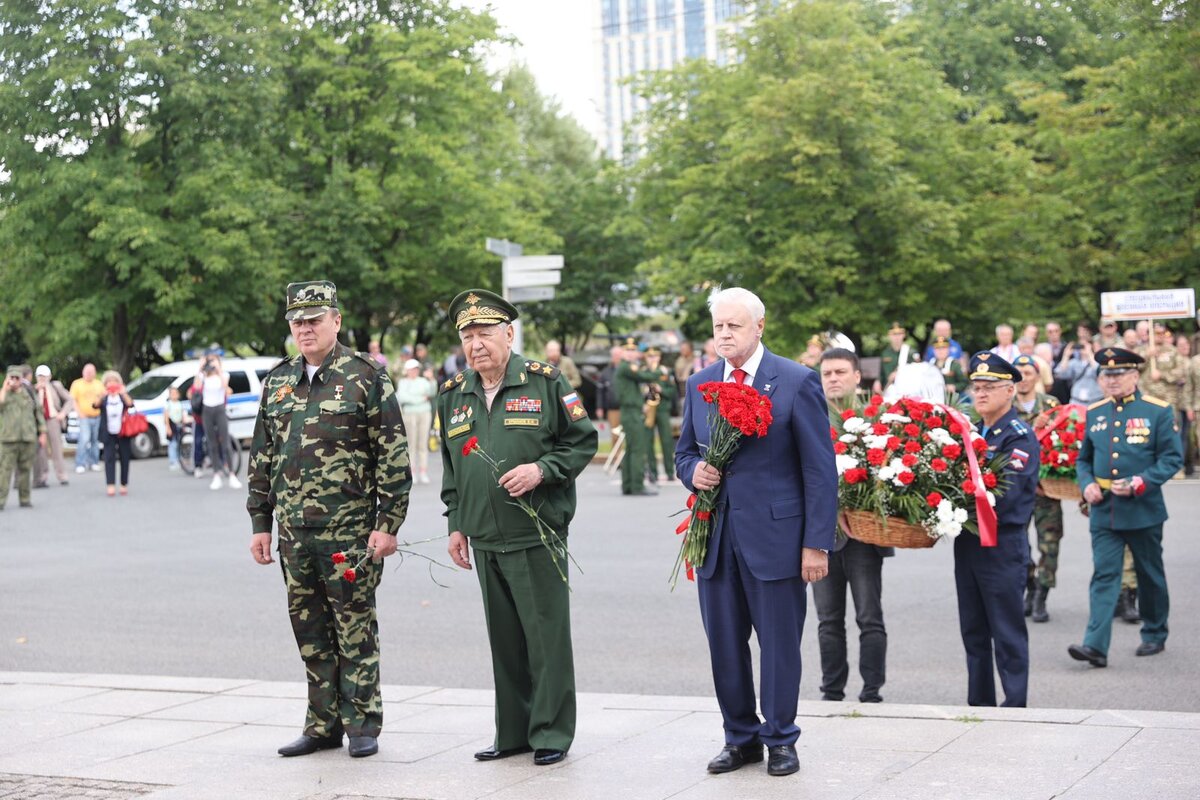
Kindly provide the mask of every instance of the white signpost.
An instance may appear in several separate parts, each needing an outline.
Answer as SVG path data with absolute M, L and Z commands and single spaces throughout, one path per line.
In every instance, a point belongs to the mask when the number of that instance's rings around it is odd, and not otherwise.
M 541 302 L 553 299 L 555 295 L 554 286 L 561 284 L 561 271 L 564 266 L 564 257 L 560 255 L 543 255 L 523 256 L 523 246 L 501 239 L 487 238 L 486 249 L 502 258 L 502 296 L 511 303 Z M 513 322 L 514 334 L 513 349 L 520 354 L 523 350 L 523 322 L 519 319 Z
M 1119 321 L 1133 321 L 1163 319 L 1195 318 L 1196 313 L 1195 290 L 1191 288 L 1177 289 L 1116 292 L 1106 292 L 1101 294 L 1101 316 Z

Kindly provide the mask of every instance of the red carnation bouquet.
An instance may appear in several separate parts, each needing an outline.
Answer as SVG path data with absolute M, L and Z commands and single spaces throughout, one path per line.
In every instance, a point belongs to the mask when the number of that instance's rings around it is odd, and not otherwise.
M 723 382 L 708 382 L 697 387 L 702 399 L 711 406 L 708 415 L 710 441 L 704 452 L 704 461 L 722 472 L 732 459 L 745 436 L 765 437 L 772 420 L 770 399 L 749 385 Z M 671 581 L 672 589 L 676 585 L 680 567 L 686 564 L 688 578 L 693 579 L 693 568 L 703 564 L 713 524 L 713 515 L 720 486 L 690 496 L 688 502 L 689 516 L 677 527 L 676 532 L 685 535 L 672 572 Z
M 1003 456 L 987 459 L 987 445 L 957 410 L 914 398 L 902 398 L 889 404 L 879 395 L 873 395 L 865 407 L 847 409 L 832 419 L 831 432 L 839 481 L 839 507 L 844 511 L 862 511 L 920 526 L 932 538 L 955 537 L 964 529 L 978 534 L 974 510 L 977 489 L 966 448 L 971 447 L 976 457 L 979 477 L 991 506 L 1006 487 L 1001 478 L 1005 460 Z
M 348 549 L 334 553 L 331 557 L 337 579 L 352 583 L 356 582 L 365 564 L 375 556 L 369 547 Z M 434 568 L 452 570 L 453 568 L 423 553 L 410 549 L 416 545 L 444 541 L 444 536 L 437 536 L 414 542 L 402 541 L 397 544 L 396 554 L 402 564 L 406 557 L 411 556 L 429 562 L 430 577 L 436 585 L 446 588 L 434 575 Z
M 1044 424 L 1035 427 L 1041 449 L 1041 459 L 1039 475 L 1042 492 L 1051 498 L 1063 500 L 1079 500 L 1082 495 L 1076 483 L 1077 475 L 1076 466 L 1082 442 L 1086 432 L 1086 407 L 1080 404 L 1067 404 L 1048 411 Z

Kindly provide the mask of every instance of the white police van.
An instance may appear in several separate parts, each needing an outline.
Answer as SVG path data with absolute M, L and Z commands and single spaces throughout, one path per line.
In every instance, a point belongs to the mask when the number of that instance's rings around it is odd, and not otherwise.
M 150 426 L 146 433 L 140 434 L 131 442 L 133 458 L 146 458 L 166 448 L 167 438 L 163 415 L 170 387 L 178 388 L 186 408 L 187 392 L 200 369 L 200 361 L 192 359 L 160 366 L 145 373 L 126 387 L 134 403 L 135 409 L 145 415 Z M 247 358 L 224 358 L 222 363 L 228 375 L 231 392 L 226 405 L 230 435 L 241 440 L 251 439 L 261 395 L 262 383 L 269 370 L 281 361 L 276 357 L 251 357 Z M 78 443 L 78 425 L 74 412 L 68 419 L 67 442 Z

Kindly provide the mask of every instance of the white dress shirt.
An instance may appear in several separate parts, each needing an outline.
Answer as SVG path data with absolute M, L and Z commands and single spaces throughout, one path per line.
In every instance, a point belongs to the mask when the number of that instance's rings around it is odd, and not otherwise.
M 745 385 L 753 385 L 755 376 L 760 367 L 765 350 L 760 340 L 755 350 L 748 360 L 739 368 L 748 374 L 745 380 Z M 735 368 L 727 359 L 724 363 L 724 382 L 733 382 L 732 373 Z

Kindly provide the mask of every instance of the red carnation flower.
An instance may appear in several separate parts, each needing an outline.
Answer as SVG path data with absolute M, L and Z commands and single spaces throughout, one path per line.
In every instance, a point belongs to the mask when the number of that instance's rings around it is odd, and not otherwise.
M 712 511 L 697 511 L 696 515 L 697 519 L 701 521 L 706 521 L 711 519 Z
M 915 475 L 913 472 L 905 471 L 898 474 L 897 479 L 904 485 L 909 485 L 914 481 Z
M 983 482 L 986 488 L 991 489 L 995 487 L 997 483 L 997 479 L 994 473 L 988 472 L 983 475 Z
M 944 445 L 941 452 L 944 457 L 950 460 L 954 460 L 960 457 L 962 453 L 961 446 L 954 444 Z
M 942 502 L 943 496 L 937 492 L 932 492 L 926 496 L 927 503 L 930 507 L 935 508 Z
M 947 428 L 949 432 L 953 435 L 960 436 L 963 434 L 963 429 L 961 425 L 956 422 L 951 421 Z
M 844 476 L 845 479 L 848 484 L 854 484 L 865 481 L 868 476 L 867 470 L 863 468 L 853 468 L 845 471 Z
M 921 431 L 919 426 L 913 423 L 906 423 L 903 428 L 903 432 L 906 436 L 913 437 L 918 437 Z
M 931 428 L 940 428 L 944 426 L 944 423 L 940 416 L 930 414 L 926 422 L 926 425 Z
M 896 436 L 889 436 L 885 446 L 885 450 L 891 451 L 895 450 L 899 448 L 901 443 L 899 438 Z
M 864 416 L 873 417 L 877 415 L 879 410 L 877 405 L 869 405 L 864 408 Z
M 356 581 L 357 576 L 356 572 L 354 568 L 347 568 L 344 573 L 342 577 L 348 582 L 352 583 Z
M 841 414 L 841 418 L 845 421 L 847 421 L 857 416 L 856 412 L 852 409 L 845 409 Z
M 889 430 L 889 426 L 886 424 L 877 422 L 872 425 L 872 432 L 876 435 L 882 436 L 888 434 Z
M 1085 428 L 1084 423 L 1080 423 L 1075 426 L 1075 432 L 1077 437 L 1081 438 L 1084 436 Z
M 988 450 L 988 446 L 985 440 L 981 438 L 972 440 L 971 446 L 977 454 L 981 454 Z
M 1060 434 L 1060 438 L 1063 445 L 1069 446 L 1075 443 L 1076 437 L 1074 433 L 1070 431 L 1065 431 Z
M 933 471 L 939 473 L 944 472 L 948 469 L 948 465 L 946 461 L 940 458 L 935 458 L 930 461 L 930 466 Z
M 910 440 L 904 443 L 904 451 L 907 453 L 915 453 L 920 451 L 921 447 L 920 443 L 914 440 Z
M 962 482 L 961 487 L 962 491 L 967 495 L 973 495 L 975 491 L 975 484 L 969 477 Z
M 478 437 L 472 436 L 467 440 L 463 446 L 462 451 L 463 456 L 469 456 L 478 446 Z
M 339 552 L 332 555 L 332 562 L 335 564 L 340 564 L 346 562 L 346 558 L 345 553 Z
M 839 437 L 839 435 L 835 428 L 831 426 L 830 429 L 831 440 L 836 441 Z
M 838 441 L 833 443 L 833 449 L 835 453 L 839 455 L 846 453 L 848 447 L 846 443 Z
M 870 404 L 876 406 L 882 405 L 884 398 L 879 394 L 873 394 L 870 398 Z
M 867 451 L 867 462 L 873 466 L 880 466 L 886 461 L 886 453 L 883 449 L 873 448 Z
M 919 459 L 915 454 L 905 454 L 901 460 L 903 465 L 910 468 L 916 465 Z

